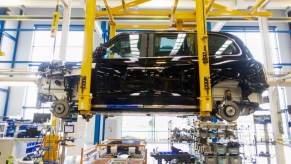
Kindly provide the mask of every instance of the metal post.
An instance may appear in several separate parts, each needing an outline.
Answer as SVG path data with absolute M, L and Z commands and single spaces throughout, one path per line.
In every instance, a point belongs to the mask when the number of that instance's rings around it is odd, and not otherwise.
M 60 164 L 64 164 L 65 163 L 66 147 L 66 143 L 67 133 L 64 132 L 64 128 L 65 124 L 66 124 L 64 119 L 62 119 L 60 125 L 61 125 L 60 130 L 60 131 L 63 135 L 62 139 L 63 138 L 64 139 L 60 142 L 63 143 L 59 146 L 61 146 L 60 163 Z
M 205 6 L 206 6 L 205 0 L 196 0 L 196 12 L 197 34 L 198 56 L 199 73 L 200 91 L 200 115 L 203 116 L 209 116 L 211 111 L 212 111 L 212 103 L 211 90 L 210 75 L 209 58 L 208 43 L 208 39 L 206 21 L 206 10 Z
M 0 21 L 0 56 L 4 56 L 5 54 L 5 53 L 1 51 L 1 46 L 3 36 L 2 38 L 3 35 L 5 22 L 6 21 Z M 2 8 L 0 8 L 0 15 L 4 15 L 6 13 L 6 9 Z
M 114 37 L 116 34 L 116 24 L 114 22 L 110 22 L 110 39 Z
M 107 42 L 108 40 L 108 34 L 107 25 L 106 21 L 101 21 L 101 27 L 102 33 L 103 43 Z
M 62 30 L 62 34 L 60 48 L 59 54 L 58 58 L 63 61 L 67 60 L 66 59 L 66 55 L 68 38 L 70 29 L 70 25 L 71 9 L 71 0 L 67 0 L 65 4 L 63 1 L 64 10 L 63 15 Z M 63 134 L 63 143 L 61 146 L 60 163 L 63 164 L 64 164 L 65 160 L 66 151 L 66 147 L 65 143 L 66 143 L 65 139 L 67 138 L 67 134 L 64 130 L 65 122 L 63 119 L 61 122 L 61 131 Z
M 275 148 L 277 163 L 280 164 L 285 164 L 285 160 L 284 147 L 283 145 L 277 143 L 278 140 L 282 141 L 283 130 L 282 123 L 282 119 L 280 111 L 279 97 L 278 88 L 273 86 L 269 88 L 270 109 L 271 114 L 271 118 L 273 134 L 275 142 Z M 265 54 L 264 58 L 265 62 L 265 68 L 266 72 L 273 72 L 272 52 L 271 49 L 268 24 L 268 19 L 264 17 L 260 17 L 259 20 L 259 25 L 261 33 L 262 40 L 263 54 Z
M 96 5 L 96 0 L 87 0 L 86 3 L 86 11 L 84 39 L 84 47 L 82 64 L 81 71 L 81 75 L 79 91 L 78 98 L 79 99 L 78 106 L 78 110 L 79 110 L 81 114 L 89 116 L 91 115 L 90 110 L 91 112 L 91 95 L 90 91 L 91 81 L 92 61 L 93 47 L 93 38 L 95 21 Z
M 102 123 L 103 121 L 102 126 L 102 143 L 105 139 L 105 132 L 106 122 L 107 116 L 104 116 L 103 114 L 103 119 Z
M 101 116 L 98 114 L 96 114 L 95 117 L 95 123 L 94 138 L 94 144 L 99 144 L 100 142 L 100 130 Z
M 264 134 L 266 146 L 266 154 L 270 154 L 270 143 L 268 142 L 270 142 L 268 130 L 268 124 L 266 121 L 264 124 Z M 267 160 L 268 164 L 271 164 L 271 157 L 269 157 L 271 156 L 267 157 Z
M 70 27 L 71 8 L 71 0 L 68 0 L 67 3 L 67 5 L 63 5 L 64 7 L 63 17 L 62 26 L 62 34 L 60 48 L 59 55 L 59 59 L 63 61 L 67 60 L 66 59 L 67 44 L 68 40 L 69 33 Z

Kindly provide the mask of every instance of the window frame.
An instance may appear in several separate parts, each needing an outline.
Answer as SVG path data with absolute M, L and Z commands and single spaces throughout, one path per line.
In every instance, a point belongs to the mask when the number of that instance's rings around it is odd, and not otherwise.
M 106 57 L 106 54 L 100 58 L 103 59 L 111 59 L 109 60 L 116 59 L 123 59 L 138 58 L 145 57 L 147 56 L 145 52 L 148 52 L 143 50 L 145 46 L 146 48 L 148 44 L 147 40 L 145 43 L 144 40 L 145 38 L 146 40 L 146 35 L 144 35 L 141 33 L 122 33 L 118 35 L 117 35 L 114 37 L 108 42 L 103 45 L 104 47 L 109 48 L 110 48 L 110 46 L 116 43 L 122 39 L 123 38 L 129 38 L 130 40 L 130 35 L 139 35 L 139 42 L 141 42 L 137 44 L 140 44 L 139 49 L 140 47 L 139 51 L 139 55 L 137 56 L 129 57 L 113 58 L 104 58 L 105 55 Z
M 238 43 L 237 44 L 236 40 L 226 35 L 219 33 L 209 33 L 209 35 L 216 35 L 221 36 L 225 38 L 227 38 L 227 40 L 231 40 L 236 47 L 238 48 L 239 52 L 240 53 L 230 55 L 228 54 L 222 54 L 218 55 L 214 54 L 209 54 L 210 58 L 211 56 L 215 56 L 230 57 L 237 57 L 242 55 L 242 50 Z M 245 46 L 244 43 L 243 46 Z
M 226 40 L 231 40 L 238 50 L 239 52 L 235 54 L 230 55 L 228 54 L 222 54 L 218 55 L 214 54 L 209 54 L 210 57 L 218 56 L 225 57 L 237 57 L 242 56 L 243 52 L 241 46 L 239 46 L 239 45 L 235 39 L 223 34 L 219 33 L 215 33 L 209 32 L 209 35 L 215 35 L 221 37 L 226 38 Z M 161 58 L 162 57 L 167 57 L 171 58 L 176 56 L 169 56 L 171 55 L 165 56 L 155 56 L 155 45 L 156 37 L 163 35 L 165 36 L 169 35 L 173 35 L 169 33 L 155 33 L 152 39 L 153 45 L 153 52 L 152 56 L 147 55 L 147 57 Z M 193 57 L 197 57 L 198 51 L 197 41 L 196 40 L 195 48 L 196 54 L 192 55 L 182 55 L 184 56 Z M 193 32 L 184 32 L 186 33 L 186 37 L 189 37 L 189 34 L 194 34 L 194 40 L 198 39 L 197 38 L 197 33 Z M 172 34 L 177 34 L 178 36 L 178 33 L 174 33 Z M 245 46 L 244 43 L 243 46 Z M 209 46 L 207 47 L 209 48 Z M 209 51 L 209 49 L 207 50 Z
M 165 58 L 180 57 L 184 56 L 187 57 L 185 56 L 190 57 L 195 57 L 195 53 L 194 55 L 180 55 L 174 56 L 176 55 L 170 55 L 170 54 L 166 56 L 157 56 L 155 55 L 156 51 L 156 46 L 155 48 L 156 44 L 155 46 L 156 42 L 156 38 L 158 37 L 169 36 L 173 36 L 174 34 L 178 36 L 179 33 L 169 33 L 171 32 L 167 33 L 163 32 L 164 33 L 155 33 L 152 38 L 152 40 L 147 44 L 152 43 L 154 43 L 150 46 L 152 46 L 152 53 L 150 57 L 147 53 L 146 57 L 162 58 Z M 185 39 L 187 38 L 189 34 L 192 34 L 188 32 L 184 32 L 186 35 Z M 197 47 L 196 45 L 195 48 Z M 185 40 L 184 41 L 185 43 Z

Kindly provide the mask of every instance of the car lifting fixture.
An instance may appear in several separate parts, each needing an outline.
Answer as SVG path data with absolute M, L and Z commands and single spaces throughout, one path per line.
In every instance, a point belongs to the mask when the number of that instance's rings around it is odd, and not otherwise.
M 211 90 L 210 73 L 209 58 L 208 43 L 208 39 L 206 21 L 207 8 L 206 7 L 206 1 L 204 0 L 196 0 L 196 13 L 197 35 L 198 57 L 199 75 L 200 95 L 199 100 L 200 98 L 200 115 L 204 117 L 205 116 L 210 116 L 210 112 L 212 112 L 212 101 Z
M 125 29 L 161 29 L 192 30 L 197 30 L 198 60 L 199 68 L 200 98 L 200 116 L 209 116 L 212 111 L 212 101 L 211 88 L 209 59 L 207 27 L 206 26 L 207 18 L 220 18 L 225 19 L 234 18 L 242 18 L 247 20 L 251 20 L 257 17 L 267 17 L 272 16 L 272 12 L 258 10 L 267 4 L 268 0 L 258 0 L 250 10 L 235 10 L 216 2 L 213 0 L 196 0 L 196 9 L 193 11 L 189 10 L 178 11 L 177 6 L 180 0 L 174 0 L 174 2 L 172 10 L 130 10 L 130 8 L 151 1 L 149 0 L 132 0 L 131 2 L 127 2 L 120 0 L 121 5 L 110 8 L 107 0 L 103 0 L 106 10 L 96 11 L 96 0 L 87 0 L 86 3 L 85 30 L 83 58 L 81 70 L 81 77 L 78 96 L 79 99 L 78 104 L 78 111 L 84 116 L 92 117 L 91 106 L 91 95 L 90 91 L 91 81 L 92 59 L 93 47 L 93 36 L 95 19 L 109 19 L 110 25 L 110 38 L 114 37 L 116 33 L 116 30 Z M 163 18 L 170 20 L 170 24 L 161 25 L 141 24 L 143 25 L 121 24 L 117 24 L 116 19 L 138 20 L 139 17 L 149 18 L 159 20 Z M 216 10 L 212 10 L 213 7 Z

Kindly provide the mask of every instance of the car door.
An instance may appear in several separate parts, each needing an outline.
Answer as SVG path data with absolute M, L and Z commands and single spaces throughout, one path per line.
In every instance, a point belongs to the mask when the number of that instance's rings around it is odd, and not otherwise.
M 124 33 L 126 34 L 121 34 L 110 40 L 110 42 L 104 45 L 103 54 L 97 54 L 96 64 L 95 68 L 92 73 L 92 88 L 91 90 L 93 95 L 92 104 L 109 104 L 113 105 L 130 104 L 138 104 L 134 100 L 139 98 L 135 96 L 132 100 L 132 96 L 144 89 L 146 78 L 143 73 L 146 62 L 145 54 L 146 52 L 147 35 L 143 34 L 135 33 Z
M 149 82 L 147 87 L 149 95 L 149 99 L 152 99 L 153 104 L 168 105 L 195 105 L 198 103 L 197 98 L 199 90 L 198 84 L 197 67 L 197 63 L 195 39 L 195 33 L 177 32 L 172 33 L 166 32 L 159 32 L 157 33 L 150 34 L 149 39 L 149 50 L 147 64 L 147 77 Z

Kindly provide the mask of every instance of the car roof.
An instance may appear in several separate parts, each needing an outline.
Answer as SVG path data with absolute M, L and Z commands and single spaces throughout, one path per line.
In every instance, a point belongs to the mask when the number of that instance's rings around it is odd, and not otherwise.
M 194 34 L 198 32 L 196 31 L 186 31 L 168 30 L 164 30 L 162 31 L 145 31 L 127 32 L 123 32 L 118 34 L 114 37 L 105 43 L 105 45 L 110 44 L 110 42 L 116 39 L 120 36 L 132 34 L 166 34 L 172 34 L 185 33 L 189 34 L 193 33 Z M 250 52 L 241 39 L 236 36 L 229 33 L 221 32 L 215 32 L 209 31 L 208 34 L 219 35 L 231 38 L 232 39 L 236 42 L 243 52 L 244 53 L 251 57 L 252 56 Z
M 195 34 L 198 32 L 196 31 L 184 31 L 170 30 L 167 30 L 163 31 L 144 31 L 128 32 L 124 32 L 120 33 L 114 37 L 113 38 L 113 39 L 118 36 L 122 35 L 137 34 L 163 34 L 167 33 L 172 34 L 185 33 L 189 34 L 193 33 Z M 232 38 L 236 40 L 237 40 L 239 39 L 235 36 L 229 33 L 221 32 L 216 32 L 208 31 L 208 34 L 215 34 L 222 35 Z

